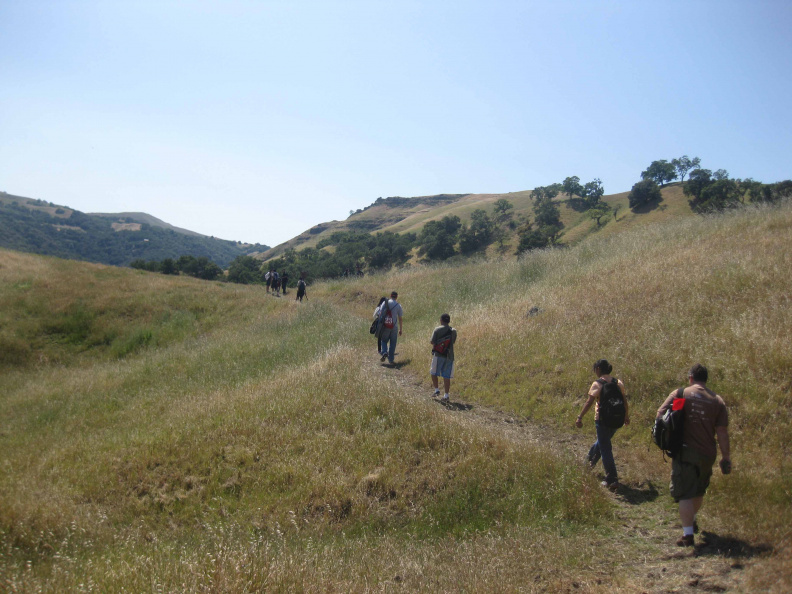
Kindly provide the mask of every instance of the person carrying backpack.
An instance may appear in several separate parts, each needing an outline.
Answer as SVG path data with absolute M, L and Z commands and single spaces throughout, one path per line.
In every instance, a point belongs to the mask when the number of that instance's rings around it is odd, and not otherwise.
M 697 527 L 696 515 L 700 508 L 711 478 L 713 465 L 717 457 L 716 440 L 721 452 L 720 468 L 723 474 L 731 473 L 730 444 L 728 432 L 728 412 L 723 398 L 707 387 L 708 371 L 702 364 L 695 364 L 688 373 L 688 385 L 680 392 L 674 389 L 657 411 L 658 420 L 672 406 L 678 397 L 683 399 L 684 422 L 682 428 L 682 448 L 672 461 L 672 473 L 670 485 L 670 493 L 679 506 L 679 514 L 683 529 L 683 534 L 676 543 L 680 547 L 694 546 L 694 533 Z
M 440 316 L 441 325 L 434 330 L 431 337 L 432 351 L 432 360 L 430 368 L 430 373 L 434 389 L 433 397 L 440 395 L 438 375 L 443 378 L 444 388 L 443 402 L 448 402 L 450 398 L 450 387 L 453 376 L 454 354 L 454 347 L 457 337 L 457 330 L 450 326 L 450 315 L 445 313 Z
M 394 290 L 391 294 L 391 298 L 380 306 L 379 328 L 377 332 L 380 339 L 382 348 L 380 361 L 383 362 L 388 358 L 390 365 L 394 364 L 395 349 L 398 337 L 402 335 L 402 322 L 403 310 L 401 305 L 397 301 L 398 293 Z
M 380 336 L 380 332 L 378 332 L 379 320 L 381 309 L 382 304 L 387 301 L 387 297 L 382 296 L 380 299 L 377 307 L 375 308 L 373 316 L 373 324 L 374 328 L 373 332 L 377 338 L 377 353 L 381 355 L 382 349 L 382 342 Z
M 270 290 L 272 282 L 272 269 L 270 269 L 265 273 L 264 278 L 266 282 L 266 292 L 270 294 Z
M 297 291 L 295 300 L 302 302 L 304 296 L 307 300 L 306 285 L 304 278 L 299 278 L 297 285 Z
M 597 438 L 588 453 L 587 460 L 590 468 L 594 468 L 601 458 L 606 475 L 602 484 L 614 493 L 619 488 L 618 475 L 612 451 L 611 439 L 617 430 L 630 422 L 628 406 L 623 383 L 610 375 L 612 368 L 611 364 L 604 358 L 594 363 L 593 370 L 597 378 L 592 384 L 588 393 L 588 398 L 575 422 L 576 427 L 581 428 L 583 415 L 595 404 L 595 425 Z

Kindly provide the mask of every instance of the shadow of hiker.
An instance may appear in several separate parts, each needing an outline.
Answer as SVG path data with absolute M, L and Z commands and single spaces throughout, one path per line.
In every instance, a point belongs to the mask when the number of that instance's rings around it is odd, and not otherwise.
M 702 531 L 701 536 L 703 541 L 695 546 L 694 552 L 694 556 L 719 556 L 729 558 L 743 558 L 748 559 L 762 554 L 771 553 L 774 549 L 770 544 L 761 544 L 753 545 L 743 540 L 732 537 L 718 535 L 712 532 Z
M 438 399 L 438 403 L 450 410 L 455 411 L 469 411 L 473 409 L 473 405 L 450 401 L 443 401 L 442 399 Z
M 650 480 L 645 483 L 641 483 L 637 488 L 622 483 L 619 487 L 617 494 L 621 496 L 626 502 L 635 505 L 639 505 L 653 501 L 659 496 L 659 492 Z
M 411 363 L 411 359 L 407 359 L 405 360 L 392 363 L 386 362 L 382 363 L 382 366 L 385 367 L 395 369 L 400 369 L 405 366 L 409 365 Z

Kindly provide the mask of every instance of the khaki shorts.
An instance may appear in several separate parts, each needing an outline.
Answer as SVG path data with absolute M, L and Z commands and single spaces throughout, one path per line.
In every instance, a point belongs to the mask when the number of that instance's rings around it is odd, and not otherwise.
M 676 502 L 703 496 L 709 485 L 715 459 L 703 455 L 693 448 L 683 448 L 681 455 L 672 461 L 672 473 L 670 487 L 671 494 Z

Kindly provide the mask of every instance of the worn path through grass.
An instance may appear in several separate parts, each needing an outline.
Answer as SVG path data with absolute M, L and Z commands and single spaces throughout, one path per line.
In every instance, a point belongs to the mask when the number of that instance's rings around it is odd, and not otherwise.
M 681 531 L 675 505 L 668 494 L 667 484 L 658 485 L 631 477 L 629 455 L 620 450 L 617 436 L 614 445 L 616 459 L 622 478 L 622 487 L 610 497 L 615 507 L 615 521 L 590 548 L 601 552 L 601 556 L 590 560 L 589 573 L 576 582 L 585 590 L 660 592 L 735 592 L 754 591 L 755 576 L 762 574 L 764 562 L 773 551 L 770 545 L 754 544 L 706 530 L 706 508 L 701 515 L 702 532 L 697 537 L 697 545 L 693 550 L 676 548 L 675 541 Z M 486 430 L 495 431 L 516 443 L 525 442 L 553 451 L 571 451 L 582 462 L 590 446 L 589 437 L 581 433 L 562 433 L 540 422 L 482 406 L 454 395 L 452 385 L 452 399 L 446 404 L 435 398 L 437 405 L 446 408 L 449 423 L 474 424 Z M 408 401 L 412 399 L 433 399 L 429 377 L 420 377 L 411 371 L 419 367 L 412 362 L 392 368 L 380 363 L 372 351 L 366 358 L 372 373 L 380 376 Z M 602 478 L 601 465 L 595 472 Z

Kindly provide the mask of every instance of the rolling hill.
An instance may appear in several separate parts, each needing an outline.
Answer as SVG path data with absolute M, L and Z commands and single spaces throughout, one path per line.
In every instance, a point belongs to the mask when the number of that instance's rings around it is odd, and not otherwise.
M 207 258 L 224 268 L 237 256 L 260 252 L 268 247 L 218 239 L 175 227 L 145 213 L 89 214 L 41 200 L 0 193 L 0 247 L 33 253 L 121 266 L 127 265 L 137 259 L 160 261 L 167 258 L 176 259 L 183 255 Z
M 495 265 L 478 260 L 423 266 L 313 284 L 306 303 L 269 297 L 260 286 L 232 285 L 0 250 L 0 574 L 1 587 L 11 592 L 123 591 L 306 592 L 548 592 L 789 591 L 792 586 L 792 495 L 789 276 L 792 239 L 792 202 L 707 216 L 623 220 L 623 232 L 606 234 L 608 225 L 566 249 L 537 250 Z M 667 489 L 670 467 L 648 439 L 656 408 L 696 361 L 709 366 L 711 385 L 729 405 L 733 473 L 715 473 L 698 520 L 701 527 L 694 550 L 675 547 L 680 523 Z M 622 486 L 614 495 L 581 462 L 595 435 L 590 414 L 579 431 L 572 426 L 593 377 L 590 364 L 603 356 L 611 361 L 631 400 L 631 423 L 618 431 L 613 443 Z M 445 310 L 459 333 L 451 404 L 445 405 L 430 397 L 428 338 Z M 368 327 L 378 297 L 396 288 L 406 309 L 396 368 L 381 368 Z
M 315 246 L 333 233 L 339 231 L 418 233 L 428 221 L 441 219 L 446 216 L 457 216 L 464 222 L 470 221 L 471 213 L 477 209 L 484 209 L 488 214 L 492 214 L 494 203 L 501 198 L 513 203 L 515 220 L 533 220 L 532 191 L 519 191 L 503 194 L 476 194 L 442 195 L 407 198 L 398 197 L 380 198 L 366 208 L 358 210 L 343 221 L 332 221 L 316 225 L 292 239 L 258 255 L 263 261 L 278 257 L 290 248 L 298 250 Z M 683 194 L 681 184 L 668 184 L 662 191 L 663 200 L 649 208 L 631 212 L 628 206 L 628 191 L 604 196 L 603 201 L 616 210 L 616 216 L 608 219 L 600 226 L 563 194 L 554 199 L 560 208 L 562 221 L 565 227 L 560 240 L 563 244 L 572 245 L 593 234 L 610 235 L 640 225 L 657 222 L 680 216 L 694 216 L 686 198 Z M 512 254 L 517 244 L 517 231 L 515 228 L 507 240 Z

